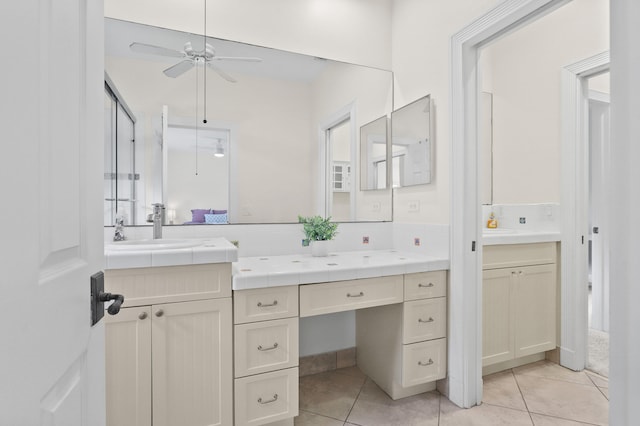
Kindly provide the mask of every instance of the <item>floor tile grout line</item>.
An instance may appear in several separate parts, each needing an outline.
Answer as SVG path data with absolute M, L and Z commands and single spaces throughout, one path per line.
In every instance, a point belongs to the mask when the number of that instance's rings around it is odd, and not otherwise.
M 573 419 L 544 413 L 540 413 L 534 411 L 529 413 L 539 415 L 541 416 L 548 417 L 556 419 L 579 423 L 592 426 L 603 426 L 597 423 L 593 423 L 586 421 Z
M 592 385 L 597 387 L 597 385 L 593 384 L 591 380 L 590 378 L 590 380 L 591 384 L 581 383 L 567 380 L 559 379 L 551 377 L 534 375 L 535 374 L 518 374 L 514 373 L 514 377 L 517 377 L 518 375 L 523 376 L 532 377 L 538 379 L 542 379 L 551 380 L 556 382 L 560 382 L 573 384 L 578 385 L 589 387 L 593 386 Z
M 609 397 L 604 393 L 601 387 L 597 385 L 592 376 L 588 373 L 586 373 L 586 374 L 589 379 L 598 390 L 605 398 L 608 402 L 609 401 Z M 601 377 L 603 376 L 598 376 Z
M 528 407 L 528 405 L 521 388 L 516 375 L 513 369 L 511 369 L 511 374 L 512 374 L 517 386 L 523 402 L 531 421 L 532 426 L 535 426 L 535 423 L 533 419 L 532 414 Z
M 368 377 L 365 377 L 365 379 L 362 384 L 358 393 L 358 394 L 354 400 L 354 401 L 345 419 L 345 423 L 348 422 L 350 416 L 352 411 L 356 404 L 361 394 L 364 387 L 369 379 Z
M 310 410 L 305 410 L 299 409 L 299 411 L 303 411 L 318 416 L 331 419 L 333 420 L 346 422 L 346 419 L 344 420 L 337 418 L 329 416 L 325 414 L 318 413 Z

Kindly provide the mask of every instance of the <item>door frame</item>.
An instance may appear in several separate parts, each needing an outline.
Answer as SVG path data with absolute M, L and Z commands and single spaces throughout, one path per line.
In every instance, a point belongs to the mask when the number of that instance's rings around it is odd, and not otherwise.
M 588 281 L 588 271 L 587 258 L 588 254 L 589 168 L 589 105 L 588 79 L 609 70 L 610 64 L 610 55 L 607 51 L 567 66 L 561 70 L 561 107 L 562 129 L 561 164 L 561 211 L 562 234 L 561 241 L 561 304 L 560 363 L 564 366 L 578 371 L 586 368 L 588 338 L 588 291 L 586 285 Z
M 452 36 L 450 45 L 451 149 L 450 179 L 451 183 L 450 226 L 450 318 L 449 337 L 449 399 L 459 406 L 470 407 L 479 404 L 482 400 L 482 288 L 481 269 L 482 250 L 481 243 L 480 167 L 478 144 L 478 113 L 479 87 L 478 68 L 479 50 L 492 41 L 533 21 L 570 2 L 572 0 L 506 0 Z
M 316 214 L 326 217 L 330 211 L 332 195 L 330 192 L 331 188 L 330 157 L 327 134 L 329 130 L 344 121 L 349 120 L 350 147 L 351 161 L 351 172 L 352 180 L 350 202 L 350 215 L 352 222 L 357 217 L 356 206 L 356 192 L 359 187 L 359 173 L 358 164 L 359 153 L 357 141 L 356 109 L 355 100 L 340 109 L 320 123 L 318 130 L 318 158 L 319 178 Z

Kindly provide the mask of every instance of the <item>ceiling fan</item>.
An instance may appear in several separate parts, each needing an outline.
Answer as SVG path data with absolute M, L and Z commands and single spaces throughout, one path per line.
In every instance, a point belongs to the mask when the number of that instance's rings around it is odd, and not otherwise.
M 133 52 L 146 54 L 150 54 L 168 57 L 183 58 L 183 60 L 168 68 L 163 71 L 166 76 L 176 78 L 191 69 L 197 65 L 204 65 L 212 69 L 223 78 L 229 82 L 236 83 L 235 79 L 215 65 L 215 62 L 230 60 L 234 61 L 261 62 L 262 58 L 254 57 L 226 56 L 217 56 L 212 45 L 206 42 L 204 50 L 194 50 L 190 41 L 185 43 L 183 51 L 137 42 L 130 43 L 130 48 Z

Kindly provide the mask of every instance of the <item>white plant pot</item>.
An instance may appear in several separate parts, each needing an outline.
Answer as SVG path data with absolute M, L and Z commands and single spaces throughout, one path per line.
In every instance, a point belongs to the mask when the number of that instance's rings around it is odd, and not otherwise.
M 313 240 L 315 241 L 311 241 L 311 244 L 312 256 L 317 257 L 324 257 L 328 256 L 329 252 L 329 246 L 331 241 L 329 240 L 325 240 L 321 241 Z

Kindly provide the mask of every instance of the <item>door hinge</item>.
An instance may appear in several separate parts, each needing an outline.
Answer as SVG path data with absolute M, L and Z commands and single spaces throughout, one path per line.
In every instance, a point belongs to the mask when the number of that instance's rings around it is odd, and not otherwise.
M 476 241 L 472 241 L 471 251 L 474 252 L 476 251 Z

